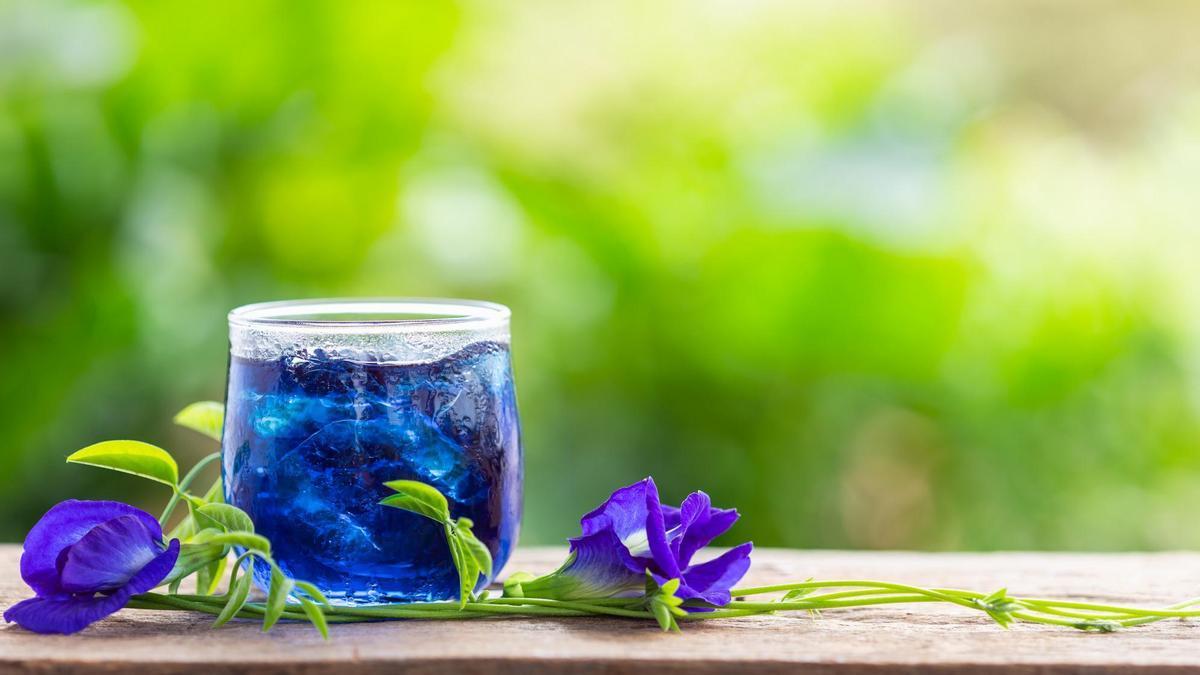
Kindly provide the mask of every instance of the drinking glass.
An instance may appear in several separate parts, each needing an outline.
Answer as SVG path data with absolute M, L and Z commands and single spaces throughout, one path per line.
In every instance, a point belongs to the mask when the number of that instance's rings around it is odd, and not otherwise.
M 258 532 L 271 540 L 273 556 L 287 575 L 313 583 L 333 601 L 345 604 L 454 599 L 458 594 L 457 575 L 440 525 L 422 516 L 378 504 L 392 492 L 383 483 L 404 478 L 431 484 L 448 498 L 452 517 L 467 516 L 474 522 L 474 532 L 492 553 L 496 573 L 504 566 L 516 542 L 522 506 L 522 452 L 510 357 L 509 309 L 501 305 L 475 301 L 423 299 L 331 299 L 264 303 L 241 307 L 229 313 L 230 353 L 222 465 L 226 501 L 248 512 Z M 270 571 L 256 566 L 258 585 L 266 587 Z

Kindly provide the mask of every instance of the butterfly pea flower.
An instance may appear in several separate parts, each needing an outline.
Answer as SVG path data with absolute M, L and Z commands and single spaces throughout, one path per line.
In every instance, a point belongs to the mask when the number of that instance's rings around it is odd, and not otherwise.
M 19 602 L 4 612 L 4 619 L 38 633 L 74 633 L 122 608 L 133 595 L 148 591 L 157 586 L 169 575 L 181 552 L 178 538 L 164 545 L 161 525 L 149 513 L 120 502 L 67 500 L 51 508 L 27 534 L 20 563 L 21 577 L 37 596 Z
M 527 597 L 540 597 L 564 600 L 615 597 L 636 594 L 644 589 L 648 574 L 660 586 L 674 579 L 680 580 L 675 596 L 684 600 L 697 600 L 721 607 L 730 601 L 730 590 L 749 569 L 752 544 L 747 541 L 706 562 L 692 565 L 694 555 L 733 525 L 739 516 L 736 510 L 714 508 L 708 495 L 698 491 L 688 496 L 678 508 L 661 504 L 658 490 L 651 477 L 614 491 L 604 504 L 581 519 L 582 535 L 570 540 L 570 557 L 556 572 L 530 580 L 519 579 L 519 592 Z

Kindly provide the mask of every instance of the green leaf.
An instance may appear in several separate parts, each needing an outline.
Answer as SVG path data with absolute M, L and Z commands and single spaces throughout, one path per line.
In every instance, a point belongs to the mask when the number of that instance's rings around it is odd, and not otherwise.
M 174 419 L 175 423 L 203 434 L 219 442 L 221 438 L 224 418 L 224 406 L 220 403 L 212 401 L 203 401 L 190 404 L 178 413 Z
M 786 593 L 781 600 L 783 602 L 788 602 L 801 599 L 809 595 L 814 592 L 815 588 L 802 588 L 798 589 L 794 589 Z M 814 578 L 810 577 L 804 583 L 812 582 Z
M 195 576 L 196 590 L 196 595 L 209 595 L 208 590 L 213 584 L 213 563 L 205 566 L 198 570 Z
M 668 607 L 664 604 L 660 602 L 651 602 L 651 608 L 652 612 L 663 632 L 670 631 L 681 632 L 675 618 Z
M 446 522 L 450 521 L 449 506 L 447 500 L 435 487 L 417 481 L 403 480 L 385 482 L 386 486 L 396 491 L 397 495 L 390 495 L 379 502 L 384 505 L 405 510 L 423 515 L 438 522 Z
M 224 503 L 223 485 L 221 479 L 217 478 L 208 491 L 203 495 L 203 500 L 211 504 Z
M 286 607 L 287 599 L 293 588 L 294 582 L 291 578 L 287 577 L 277 565 L 271 564 L 271 582 L 265 609 L 262 631 L 267 633 L 281 617 Z
M 493 563 L 490 551 L 485 544 L 476 537 L 471 530 L 469 525 L 463 526 L 464 522 L 471 522 L 466 518 L 459 518 L 459 525 L 456 529 L 465 550 L 474 560 L 479 573 L 488 578 L 492 577 L 493 569 Z M 471 584 L 474 585 L 474 579 Z
M 124 440 L 100 442 L 75 452 L 67 458 L 68 462 L 105 468 L 135 475 L 171 486 L 178 484 L 178 467 L 171 455 L 164 450 L 156 446 L 138 441 Z
M 217 524 L 225 530 L 233 531 L 254 532 L 254 526 L 250 517 L 241 509 L 231 505 L 220 503 L 212 503 L 201 506 L 197 510 L 199 514 Z
M 1014 621 L 1010 613 L 1021 609 L 1021 605 L 1008 597 L 1006 588 L 1002 588 L 981 599 L 974 599 L 974 604 L 984 610 L 1001 626 L 1006 628 Z
M 310 600 L 300 597 L 299 601 L 303 611 L 320 633 L 325 640 L 329 639 L 328 627 L 324 613 L 321 608 Z
M 248 559 L 246 569 L 243 575 L 234 582 L 226 596 L 227 600 L 222 610 L 214 622 L 213 627 L 218 627 L 226 623 L 238 613 L 246 603 L 251 589 L 252 579 L 253 561 Z
M 515 572 L 507 577 L 503 583 L 503 591 L 504 597 L 511 597 L 520 598 L 525 597 L 523 584 L 538 578 L 534 575 L 527 572 Z
M 686 616 L 686 611 L 681 608 L 683 600 L 674 595 L 680 585 L 680 578 L 671 579 L 659 586 L 647 569 L 645 599 L 646 605 L 656 619 L 663 630 L 680 632 L 675 616 Z
M 451 523 L 445 523 L 444 529 L 447 542 L 449 546 L 453 562 L 459 577 L 459 601 L 460 609 L 465 607 L 471 597 L 478 574 L 478 570 L 474 558 L 465 548 L 454 527 Z
M 461 609 L 470 601 L 481 573 L 490 576 L 493 564 L 490 552 L 471 532 L 472 522 L 469 518 L 462 517 L 455 521 L 450 518 L 448 499 L 432 486 L 418 481 L 397 480 L 384 483 L 388 487 L 395 490 L 397 494 L 386 497 L 380 504 L 417 513 L 443 524 L 444 535 L 455 567 L 459 577 L 459 603 Z
M 315 586 L 309 582 L 298 580 L 294 580 L 295 587 L 321 604 L 327 606 L 331 605 L 323 593 Z
M 1010 614 L 1004 612 L 1000 612 L 989 610 L 985 610 L 988 615 L 999 625 L 1004 629 L 1008 629 L 1013 620 Z
M 212 595 L 216 589 L 224 572 L 227 556 L 223 556 L 201 568 L 196 574 L 197 595 Z
M 1007 599 L 1007 588 L 1001 588 L 984 598 L 983 597 L 983 602 L 988 604 Z
M 195 509 L 189 500 L 189 515 L 181 520 L 167 536 L 168 539 L 178 538 L 187 542 L 196 532 L 204 527 L 198 527 L 194 515 Z M 221 479 L 217 479 L 201 501 L 211 504 L 217 504 L 224 503 Z M 218 523 L 209 517 L 206 521 L 209 527 L 218 527 Z
M 203 544 L 187 543 L 181 546 L 180 553 L 172 570 L 162 583 L 173 584 L 196 572 L 215 561 L 223 558 L 225 554 L 224 545 L 207 543 Z
M 216 532 L 206 529 L 194 538 L 194 542 L 237 546 L 247 549 L 269 554 L 271 550 L 269 540 L 263 536 L 250 532 L 239 531 L 227 532 Z

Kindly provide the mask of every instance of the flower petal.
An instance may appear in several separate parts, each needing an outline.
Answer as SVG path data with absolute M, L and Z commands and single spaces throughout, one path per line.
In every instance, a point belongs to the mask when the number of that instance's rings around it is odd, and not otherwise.
M 710 498 L 703 492 L 699 491 L 692 494 L 685 500 L 681 509 L 681 521 L 678 532 L 671 540 L 672 549 L 680 566 L 686 569 L 695 552 L 706 546 L 714 539 L 728 530 L 738 520 L 739 515 L 735 509 L 724 510 L 712 508 Z
M 707 494 L 701 491 L 690 493 L 679 509 L 680 516 L 679 521 L 674 528 L 668 527 L 667 535 L 672 550 L 678 559 L 681 544 L 687 529 L 701 517 L 706 517 L 711 506 L 711 501 Z M 686 560 L 680 562 L 686 566 Z
M 612 529 L 622 541 L 634 538 L 641 538 L 646 528 L 646 493 L 648 485 L 653 485 L 651 478 L 647 478 L 614 491 L 603 504 L 581 518 L 582 533 L 585 537 L 605 529 Z
M 664 519 L 664 524 L 668 532 L 680 525 L 681 521 L 681 509 L 667 504 L 662 504 L 661 506 Z
M 112 519 L 94 527 L 76 543 L 66 549 L 60 572 L 59 581 L 61 588 L 68 593 L 88 593 L 114 590 L 123 586 L 134 576 L 162 552 L 161 538 L 155 540 L 139 517 L 130 515 Z
M 6 622 L 16 622 L 25 629 L 40 633 L 59 633 L 66 634 L 78 632 L 90 624 L 115 612 L 125 605 L 131 596 L 153 589 L 169 574 L 179 555 L 180 543 L 177 539 L 171 541 L 166 550 L 153 559 L 130 579 L 128 584 L 118 589 L 112 595 L 63 594 L 27 599 L 10 608 L 3 614 Z
M 613 596 L 625 591 L 641 589 L 644 584 L 646 563 L 634 558 L 612 530 L 606 530 L 589 536 L 570 539 L 571 549 L 577 556 L 565 573 L 581 580 L 578 597 L 592 598 Z
M 3 616 L 7 622 L 15 622 L 25 629 L 38 633 L 54 633 L 69 634 L 77 632 L 94 622 L 119 610 L 128 601 L 128 596 L 116 595 L 85 596 L 57 595 L 56 596 L 36 597 L 25 600 L 8 609 Z
M 680 576 L 680 569 L 675 557 L 667 540 L 664 516 L 657 488 L 651 477 L 647 478 L 645 492 L 646 517 L 645 524 L 646 535 L 650 551 L 660 571 L 670 578 L 674 578 Z
M 745 575 L 751 564 L 749 556 L 754 546 L 749 541 L 731 549 L 713 560 L 687 568 L 682 575 L 682 584 L 677 596 L 686 599 L 700 599 L 718 606 L 724 606 L 731 601 L 730 589 Z
M 138 517 L 152 534 L 158 539 L 162 538 L 161 527 L 151 515 L 132 506 L 118 502 L 67 500 L 54 506 L 35 524 L 26 537 L 20 564 L 21 576 L 38 595 L 53 595 L 61 592 L 56 563 L 62 551 L 78 541 L 94 527 L 113 518 L 130 515 Z
M 606 529 L 583 537 L 571 539 L 571 556 L 563 567 L 553 573 L 522 583 L 522 589 L 524 596 L 558 599 L 562 600 L 612 597 L 638 591 L 644 586 L 647 561 L 637 559 L 630 555 L 626 546 L 612 529 Z
M 156 557 L 129 580 L 128 584 L 120 590 L 128 592 L 130 596 L 146 592 L 160 585 L 163 580 L 170 574 L 180 554 L 181 546 L 179 539 L 173 539 L 168 544 L 165 550 Z

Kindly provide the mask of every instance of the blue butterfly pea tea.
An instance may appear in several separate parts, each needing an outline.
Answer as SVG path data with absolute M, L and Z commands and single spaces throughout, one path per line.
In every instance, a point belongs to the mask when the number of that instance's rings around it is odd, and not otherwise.
M 226 500 L 249 513 L 258 532 L 271 539 L 275 559 L 288 575 L 313 583 L 334 601 L 350 604 L 454 599 L 458 594 L 458 579 L 440 525 L 413 513 L 378 505 L 391 491 L 383 483 L 402 478 L 432 484 L 448 498 L 452 515 L 471 518 L 476 536 L 489 547 L 498 573 L 515 545 L 520 520 L 522 467 L 520 437 L 509 350 L 507 309 L 496 305 L 456 301 L 315 301 L 247 306 L 231 313 L 231 350 L 223 449 L 223 470 Z M 259 583 L 265 587 L 269 571 L 256 568 Z

